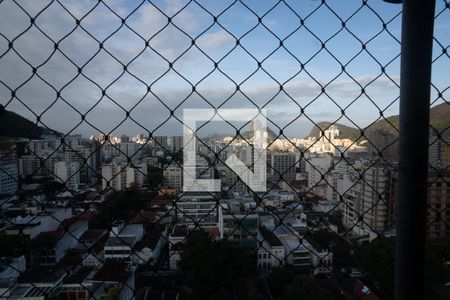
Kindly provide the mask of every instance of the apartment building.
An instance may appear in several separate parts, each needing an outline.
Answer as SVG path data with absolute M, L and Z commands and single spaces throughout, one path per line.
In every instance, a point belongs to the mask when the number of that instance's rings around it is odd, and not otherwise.
M 274 152 L 271 157 L 272 157 L 271 167 L 267 168 L 272 174 L 275 180 L 277 180 L 282 177 L 284 181 L 289 182 L 287 183 L 294 181 L 296 177 L 296 169 L 297 165 L 295 153 L 291 152 Z
M 427 215 L 427 233 L 429 238 L 435 240 L 447 241 L 450 240 L 450 171 L 437 172 L 435 171 L 430 171 L 428 179 L 428 192 Z
M 146 178 L 147 174 L 147 165 L 144 163 L 130 163 L 128 164 L 119 160 L 113 160 L 113 161 L 102 166 L 102 189 L 106 189 L 109 187 L 115 190 L 123 190 L 130 187 L 134 184 L 141 186 L 145 183 Z
M 182 167 L 175 163 L 172 163 L 163 169 L 164 185 L 167 187 L 174 188 L 180 190 L 182 189 L 183 181 L 182 182 L 183 176 L 182 178 L 183 172 Z
M 0 169 L 2 170 L 0 173 L 0 195 L 3 194 L 12 195 L 17 191 L 18 183 L 18 164 L 16 150 L 15 146 L 4 149 L 0 149 Z
M 64 184 L 66 188 L 73 189 L 77 188 L 80 183 L 80 166 L 79 162 L 75 161 L 61 161 L 56 163 L 54 167 L 55 176 L 55 180 Z
M 386 231 L 394 226 L 394 216 L 397 185 L 397 177 L 390 166 L 383 164 L 378 164 L 372 165 L 368 162 L 360 171 L 352 173 L 344 179 L 352 181 L 350 187 L 343 196 L 343 224 L 352 230 L 355 235 L 366 235 L 372 233 L 378 233 Z

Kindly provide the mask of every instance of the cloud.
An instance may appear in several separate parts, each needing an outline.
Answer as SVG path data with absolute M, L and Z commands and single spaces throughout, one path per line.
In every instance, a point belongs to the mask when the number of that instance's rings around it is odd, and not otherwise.
M 205 33 L 196 41 L 197 45 L 203 50 L 208 51 L 206 50 L 216 49 L 224 46 L 231 43 L 235 45 L 235 39 L 228 33 L 224 30 L 223 29 L 218 31 Z
M 68 132 L 81 121 L 81 116 L 70 105 L 83 114 L 87 114 L 86 119 L 104 132 L 115 129 L 127 116 L 120 106 L 127 110 L 139 103 L 130 114 L 139 124 L 129 119 L 119 126 L 116 131 L 131 134 L 156 128 L 170 116 L 170 109 L 176 109 L 175 115 L 179 117 L 183 107 L 211 107 L 203 98 L 217 107 L 230 97 L 226 107 L 253 107 L 248 98 L 261 107 L 271 100 L 272 118 L 281 124 L 285 124 L 298 115 L 298 105 L 302 106 L 321 94 L 321 87 L 312 80 L 295 78 L 284 85 L 285 92 L 279 93 L 279 86 L 267 75 L 247 80 L 237 94 L 233 83 L 217 70 L 208 75 L 214 68 L 213 63 L 191 44 L 191 38 L 196 38 L 196 45 L 216 61 L 235 46 L 235 38 L 218 26 L 213 26 L 203 33 L 212 23 L 211 16 L 205 15 L 196 5 L 189 5 L 179 13 L 187 1 L 175 0 L 163 0 L 158 4 L 161 11 L 149 2 L 144 2 L 126 21 L 127 26 L 114 33 L 122 24 L 120 17 L 125 17 L 135 9 L 127 0 L 117 0 L 105 2 L 121 16 L 116 16 L 101 2 L 87 17 L 86 15 L 98 2 L 65 0 L 60 3 L 54 2 L 37 17 L 35 22 L 50 38 L 45 37 L 35 26 L 21 35 L 30 23 L 29 17 L 12 1 L 0 2 L 0 31 L 9 41 L 14 40 L 14 50 L 8 50 L 6 38 L 0 38 L 0 83 L 0 103 L 34 121 L 35 117 L 29 109 L 38 114 L 44 113 L 42 122 L 58 130 Z M 385 97 L 398 93 L 398 87 L 385 77 L 374 80 L 374 76 L 362 75 L 354 79 L 364 86 L 373 81 L 366 90 L 369 95 Z M 339 101 L 352 98 L 361 89 L 351 80 L 338 78 L 325 89 Z M 308 111 L 316 118 L 324 119 L 336 116 L 337 109 L 329 104 L 329 100 L 323 97 L 308 107 Z M 242 49 L 238 48 L 242 55 L 238 54 L 234 63 L 220 62 L 221 71 L 226 70 L 228 76 L 235 78 L 241 75 L 243 67 L 240 59 L 249 58 Z M 20 1 L 24 9 L 34 17 L 47 5 L 49 1 Z M 182 127 L 177 121 L 171 120 L 160 128 L 161 132 L 177 131 Z M 96 131 L 85 123 L 75 131 L 90 135 Z M 29 81 L 33 69 L 21 59 L 19 55 L 37 69 L 37 74 Z M 10 102 L 11 91 L 7 87 L 17 90 L 17 97 Z M 168 22 L 165 14 L 173 19 L 173 23 L 181 28 L 185 34 Z M 192 87 L 182 76 L 196 85 L 196 92 L 192 93 Z M 62 98 L 53 105 L 57 90 Z M 81 20 L 81 27 L 77 27 L 74 17 Z M 174 70 L 169 70 L 169 63 L 174 62 Z M 54 42 L 58 42 L 58 50 L 54 51 Z M 104 50 L 99 48 L 99 42 L 103 43 Z M 30 109 L 19 103 L 19 98 Z M 77 73 L 82 66 L 82 74 Z
M 384 76 L 378 77 L 371 75 L 366 75 L 362 76 L 357 76 L 354 80 L 350 79 L 341 80 L 337 79 L 327 86 L 327 91 L 335 92 L 337 96 L 344 97 L 354 97 L 355 93 L 361 93 L 361 88 L 367 89 L 367 93 L 373 95 L 384 95 L 384 96 L 399 92 L 399 87 L 396 82 L 400 81 L 398 76 L 392 76 L 392 80 Z

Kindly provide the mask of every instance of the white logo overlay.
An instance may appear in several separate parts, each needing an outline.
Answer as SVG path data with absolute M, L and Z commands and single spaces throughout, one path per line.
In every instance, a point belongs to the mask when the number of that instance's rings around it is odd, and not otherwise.
M 198 175 L 200 169 L 205 167 L 197 164 L 196 122 L 217 121 L 231 121 L 252 122 L 253 136 L 250 140 L 251 154 L 253 158 L 253 162 L 247 165 L 243 162 L 233 153 L 228 153 L 227 158 L 223 163 L 228 167 L 254 192 L 262 192 L 266 191 L 266 150 L 267 144 L 266 121 L 266 113 L 265 109 L 222 109 L 183 109 L 184 134 L 183 169 L 183 191 L 196 191 L 221 192 L 221 179 L 215 179 L 213 175 L 208 178 L 200 178 L 206 176 Z M 209 169 L 215 166 L 205 166 Z M 206 169 L 201 174 L 208 173 Z M 214 170 L 210 170 L 214 175 Z

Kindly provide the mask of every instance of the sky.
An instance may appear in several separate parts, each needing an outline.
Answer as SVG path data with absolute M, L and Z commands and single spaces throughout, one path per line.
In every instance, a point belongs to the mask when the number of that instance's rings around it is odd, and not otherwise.
M 150 131 L 155 135 L 181 134 L 182 108 L 248 108 L 257 107 L 266 109 L 270 127 L 276 131 L 281 128 L 288 137 L 304 137 L 315 122 L 329 121 L 364 127 L 380 119 L 380 109 L 385 116 L 398 114 L 401 20 L 401 5 L 391 4 L 378 0 L 369 0 L 367 6 L 356 0 L 338 0 L 322 2 L 317 0 L 251 1 L 201 0 L 194 1 L 180 0 L 136 1 L 125 0 L 93 1 L 59 1 L 29 0 L 16 1 L 22 8 L 11 0 L 0 2 L 0 104 L 35 122 L 38 116 L 40 123 L 64 133 L 80 133 L 86 136 L 107 133 L 133 135 Z M 450 11 L 443 1 L 437 1 L 435 30 L 432 101 L 436 104 L 442 102 L 437 96 L 440 91 L 444 99 L 450 101 L 449 56 L 441 51 L 450 45 Z M 226 133 L 233 128 L 225 123 L 215 122 L 204 128 L 205 133 Z M 7 47 L 13 41 L 13 50 Z

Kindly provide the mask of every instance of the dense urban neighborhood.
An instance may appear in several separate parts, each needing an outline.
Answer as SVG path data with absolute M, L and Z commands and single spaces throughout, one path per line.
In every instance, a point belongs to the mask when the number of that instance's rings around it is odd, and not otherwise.
M 0 0 L 0 300 L 450 300 L 450 0 Z
M 86 138 L 76 134 L 66 135 L 48 132 L 25 142 L 3 146 L 0 151 L 1 242 L 0 299 L 217 299 L 362 299 L 390 299 L 393 288 L 393 268 L 395 209 L 397 171 L 397 136 L 382 129 L 374 130 L 370 137 L 341 137 L 340 125 L 329 124 L 315 128 L 309 137 L 287 139 L 269 129 L 265 132 L 267 192 L 255 192 L 249 189 L 244 180 L 227 166 L 226 159 L 234 154 L 251 169 L 254 159 L 252 130 L 236 136 L 207 136 L 199 139 L 196 151 L 196 177 L 204 179 L 220 179 L 220 192 L 183 190 L 183 136 L 124 136 L 103 135 Z M 433 253 L 429 255 L 427 285 L 429 289 L 448 293 L 444 285 L 449 280 L 447 262 L 450 258 L 444 247 L 450 240 L 449 174 L 450 151 L 448 134 L 444 143 L 431 132 L 428 217 L 427 233 Z

